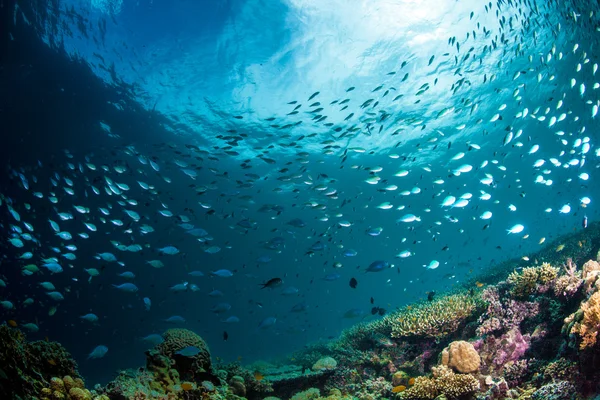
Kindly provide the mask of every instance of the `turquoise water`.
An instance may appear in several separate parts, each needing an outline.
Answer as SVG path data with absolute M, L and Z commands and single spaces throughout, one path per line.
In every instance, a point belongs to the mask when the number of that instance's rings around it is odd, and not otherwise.
M 400 1 L 395 2 L 237 1 L 112 1 L 21 3 L 6 10 L 7 30 L 3 108 L 5 177 L 2 188 L 3 259 L 2 281 L 3 318 L 37 326 L 31 337 L 57 339 L 75 355 L 85 376 L 102 383 L 111 378 L 108 371 L 142 364 L 147 343 L 142 338 L 174 326 L 165 320 L 176 315 L 186 320 L 176 325 L 201 333 L 214 355 L 226 360 L 251 360 L 281 356 L 315 341 L 335 339 L 341 330 L 418 299 L 474 281 L 494 264 L 535 251 L 555 238 L 597 220 L 595 174 L 598 167 L 597 131 L 598 89 L 596 49 L 597 10 L 585 2 L 472 2 Z M 42 260 L 56 257 L 63 272 L 52 273 Z M 85 359 L 99 345 L 109 348 L 103 358 Z M 112 287 L 128 282 L 138 289 L 131 293 Z M 99 253 L 112 253 L 118 261 L 94 258 Z M 27 264 L 35 264 L 41 271 L 22 273 Z M 80 318 L 91 312 L 99 318 L 95 323 Z M 178 254 L 163 254 L 165 246 L 175 246 Z M 375 261 L 383 261 L 383 271 L 373 272 Z M 56 290 L 45 290 L 39 283 L 51 282 Z M 269 287 L 260 288 L 272 278 L 282 279 Z M 49 298 L 47 292 L 58 292 L 64 299 Z M 147 263 L 155 259 L 164 265 L 158 269 Z M 70 232 L 72 239 L 61 238 L 57 232 Z

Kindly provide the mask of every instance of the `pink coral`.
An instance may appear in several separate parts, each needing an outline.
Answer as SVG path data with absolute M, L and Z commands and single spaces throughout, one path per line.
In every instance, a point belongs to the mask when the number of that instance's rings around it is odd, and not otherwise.
M 488 307 L 485 313 L 480 317 L 479 322 L 481 324 L 477 329 L 477 334 L 481 336 L 487 334 L 504 329 L 510 329 L 519 326 L 524 319 L 532 317 L 538 314 L 539 310 L 539 304 L 534 302 L 517 301 L 512 299 L 500 299 L 500 295 L 497 288 L 492 286 L 484 290 L 482 294 L 482 299 L 487 302 Z

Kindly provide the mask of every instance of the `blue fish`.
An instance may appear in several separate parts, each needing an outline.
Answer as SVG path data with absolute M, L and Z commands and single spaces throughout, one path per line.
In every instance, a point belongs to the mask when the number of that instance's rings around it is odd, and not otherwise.
M 184 348 L 179 350 L 174 354 L 180 355 L 186 357 L 193 357 L 199 354 L 201 350 L 198 347 L 194 346 L 188 346 Z
M 48 263 L 42 264 L 42 267 L 46 268 L 52 273 L 59 273 L 63 271 L 63 269 L 60 264 L 59 264 L 55 262 L 50 262 Z
M 13 239 L 9 239 L 9 241 L 14 247 L 21 248 L 25 245 L 24 244 L 21 239 L 17 238 L 11 238 Z
M 88 314 L 81 316 L 80 319 L 82 319 L 91 323 L 94 323 L 98 321 L 98 316 L 92 313 L 88 313 Z
M 386 269 L 393 267 L 393 265 L 389 263 L 384 261 L 379 260 L 371 263 L 367 269 L 366 272 L 380 272 Z
M 166 319 L 165 322 L 174 323 L 184 323 L 186 322 L 185 318 L 175 315 L 177 316 L 172 316 Z
M 106 252 L 102 253 L 98 253 L 97 255 L 97 258 L 101 259 L 107 262 L 113 262 L 117 261 L 117 258 L 111 253 Z
M 87 359 L 96 359 L 104 357 L 108 351 L 107 347 L 103 345 L 100 345 L 95 348 L 92 351 L 88 356 Z
M 307 302 L 303 301 L 295 305 L 291 308 L 291 312 L 293 312 L 297 313 L 306 311 L 308 308 Z
M 199 238 L 203 237 L 208 236 L 208 232 L 205 230 L 201 228 L 195 228 L 193 229 L 187 230 L 186 234 L 187 233 L 195 237 Z
M 47 295 L 51 298 L 56 301 L 60 301 L 64 300 L 64 297 L 60 292 L 54 291 L 50 292 L 47 292 Z
M 158 249 L 159 253 L 169 255 L 175 255 L 179 253 L 179 249 L 173 246 L 168 246 Z
M 276 322 L 276 318 L 274 317 L 267 317 L 261 321 L 258 327 L 258 329 L 265 329 L 269 328 L 275 324 Z
M 323 278 L 323 279 L 327 281 L 334 281 L 342 277 L 341 276 L 341 275 L 337 273 L 332 273 L 327 275 Z
M 161 335 L 157 334 L 151 334 L 142 338 L 141 339 L 146 342 L 150 343 L 151 345 L 156 346 L 164 342 L 164 338 Z
M 146 311 L 149 311 L 151 308 L 151 301 L 148 297 L 144 297 L 144 299 L 143 300 Z
M 72 235 L 69 232 L 65 231 L 61 231 L 63 232 L 59 232 L 55 234 L 61 238 L 61 239 L 66 240 L 70 240 L 72 239 Z
M 346 249 L 345 251 L 344 249 L 343 255 L 346 257 L 353 257 L 357 255 L 359 253 L 355 250 L 351 249 Z
M 229 270 L 225 269 L 221 269 L 216 271 L 211 271 L 211 275 L 221 277 L 229 277 L 233 276 L 233 273 Z
M 170 288 L 171 291 L 175 292 L 179 292 L 186 291 L 188 288 L 188 282 L 182 282 L 184 283 L 177 284 L 171 287 Z
M 124 283 L 120 285 L 111 285 L 121 291 L 133 293 L 137 292 L 139 290 L 137 286 L 132 283 Z
M 268 263 L 272 261 L 271 257 L 267 255 L 263 255 L 263 256 L 258 257 L 256 261 L 260 264 L 264 264 Z
M 354 308 L 349 310 L 344 313 L 344 318 L 350 318 L 348 319 L 357 318 L 365 315 L 365 311 L 357 308 Z

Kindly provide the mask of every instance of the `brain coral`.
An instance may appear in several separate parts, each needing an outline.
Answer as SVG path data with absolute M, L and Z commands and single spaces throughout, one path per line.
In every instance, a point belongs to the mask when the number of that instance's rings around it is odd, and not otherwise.
M 312 366 L 312 371 L 332 370 L 336 368 L 337 366 L 337 361 L 331 357 L 324 357 L 320 359 Z
M 190 346 L 193 346 L 199 348 L 200 352 L 192 358 L 197 361 L 198 366 L 209 372 L 211 365 L 211 360 L 209 348 L 204 340 L 200 336 L 189 330 L 188 329 L 170 329 L 164 332 L 163 335 L 164 341 L 155 348 L 159 353 L 172 359 L 175 352 Z

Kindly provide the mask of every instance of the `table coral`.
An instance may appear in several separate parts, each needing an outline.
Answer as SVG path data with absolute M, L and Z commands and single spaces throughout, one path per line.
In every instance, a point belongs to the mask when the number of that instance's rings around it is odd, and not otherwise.
M 418 336 L 436 338 L 440 338 L 454 332 L 477 310 L 479 303 L 477 298 L 466 293 L 459 293 L 434 299 L 433 301 L 420 303 L 392 314 L 387 317 L 392 327 L 392 337 L 398 338 L 405 337 Z

